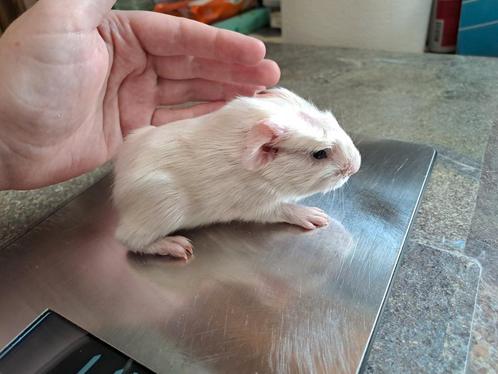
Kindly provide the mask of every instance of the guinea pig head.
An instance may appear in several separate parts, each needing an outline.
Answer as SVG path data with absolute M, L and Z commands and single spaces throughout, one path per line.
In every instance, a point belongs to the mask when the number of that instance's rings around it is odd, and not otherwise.
M 288 197 L 304 197 L 319 192 L 327 192 L 340 187 L 355 173 L 359 170 L 361 162 L 360 154 L 350 138 L 339 125 L 333 115 L 329 112 L 324 112 L 306 107 L 306 112 L 294 107 L 292 111 L 281 110 L 257 122 L 249 129 L 242 157 L 242 164 L 246 169 L 259 174 L 270 186 L 274 191 Z

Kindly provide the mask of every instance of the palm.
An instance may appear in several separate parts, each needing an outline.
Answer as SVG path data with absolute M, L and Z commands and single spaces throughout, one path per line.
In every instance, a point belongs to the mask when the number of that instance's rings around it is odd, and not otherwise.
M 258 87 L 274 84 L 278 79 L 278 68 L 273 62 L 261 60 L 265 51 L 258 42 L 236 35 L 216 32 L 211 28 L 156 14 L 139 12 L 110 12 L 100 9 L 102 16 L 95 15 L 97 22 L 78 26 L 78 31 L 61 29 L 57 23 L 40 23 L 42 6 L 50 6 L 56 0 L 39 0 L 40 5 L 15 23 L 0 41 L 0 114 L 6 114 L 6 124 L 0 129 L 1 137 L 15 157 L 10 168 L 15 180 L 23 180 L 13 187 L 29 188 L 66 179 L 90 170 L 111 158 L 125 135 L 132 129 L 152 124 L 157 125 L 211 111 L 236 94 L 252 94 Z M 164 105 L 182 104 L 189 101 L 202 101 L 209 102 L 187 109 L 165 109 Z M 93 7 L 102 7 L 103 0 L 98 0 Z M 2 47 L 10 52 L 2 56 Z M 91 4 L 93 0 L 81 0 Z

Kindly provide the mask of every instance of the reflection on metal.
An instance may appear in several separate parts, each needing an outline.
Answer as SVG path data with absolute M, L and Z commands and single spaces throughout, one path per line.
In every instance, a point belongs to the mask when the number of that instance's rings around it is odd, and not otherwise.
M 129 255 L 113 238 L 116 219 L 109 200 L 109 178 L 104 179 L 8 248 L 0 252 L 0 292 L 2 303 L 0 311 L 0 344 L 6 343 L 45 308 L 52 308 L 156 371 L 172 373 L 351 373 L 359 369 L 387 291 L 405 237 L 434 158 L 434 151 L 430 147 L 391 141 L 362 141 L 359 146 L 363 156 L 363 168 L 344 188 L 332 194 L 315 196 L 306 200 L 306 204 L 320 206 L 335 219 L 328 228 L 311 232 L 287 225 L 230 224 L 208 227 L 189 233 L 195 248 L 195 257 L 187 263 L 164 258 Z

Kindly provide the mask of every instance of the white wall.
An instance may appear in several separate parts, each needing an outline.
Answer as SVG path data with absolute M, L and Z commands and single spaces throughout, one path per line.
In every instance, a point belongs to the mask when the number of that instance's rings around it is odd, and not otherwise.
M 282 29 L 284 42 L 319 45 L 413 52 L 423 52 L 425 44 L 432 0 L 282 0 Z

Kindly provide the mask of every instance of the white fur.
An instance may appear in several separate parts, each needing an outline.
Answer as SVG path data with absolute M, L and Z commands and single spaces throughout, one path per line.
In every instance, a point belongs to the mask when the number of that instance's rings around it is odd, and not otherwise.
M 315 193 L 328 191 L 344 183 L 347 177 L 335 175 L 344 163 L 350 163 L 355 171 L 359 168 L 360 156 L 348 135 L 342 130 L 331 113 L 321 111 L 308 102 L 287 90 L 278 87 L 255 97 L 241 97 L 235 99 L 216 112 L 197 118 L 179 121 L 159 127 L 143 128 L 128 136 L 116 158 L 113 197 L 120 218 L 116 235 L 131 251 L 157 253 L 154 243 L 179 229 L 191 228 L 216 222 L 226 222 L 234 220 L 265 222 L 288 222 L 311 228 L 309 221 L 316 220 L 315 226 L 322 226 L 323 214 L 288 203 Z M 256 171 L 243 166 L 243 158 L 248 146 L 248 135 L 256 123 L 270 119 L 286 132 L 275 146 L 279 149 L 276 158 Z M 334 150 L 332 160 L 314 160 L 310 153 L 330 147 Z

